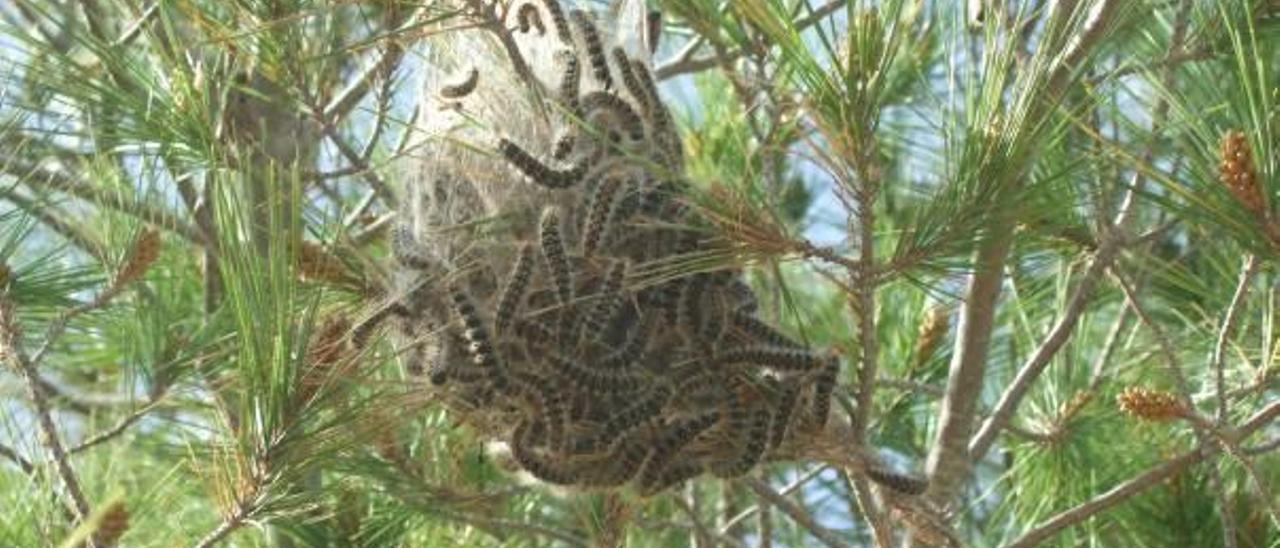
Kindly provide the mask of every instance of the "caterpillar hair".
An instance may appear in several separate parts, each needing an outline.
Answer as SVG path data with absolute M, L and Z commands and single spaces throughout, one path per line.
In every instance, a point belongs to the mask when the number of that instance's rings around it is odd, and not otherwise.
M 575 446 L 575 452 L 582 453 L 591 453 L 607 447 L 620 437 L 625 435 L 642 424 L 658 417 L 664 404 L 671 396 L 670 389 L 660 385 L 650 390 L 646 396 L 612 416 L 602 425 L 596 435 L 582 438 L 579 444 Z
M 768 441 L 769 413 L 760 406 L 755 404 L 755 396 L 745 382 L 737 377 L 731 377 L 731 384 L 736 388 L 735 393 L 728 398 L 729 412 L 726 429 L 731 438 L 738 442 L 737 452 L 729 459 L 711 464 L 712 473 L 721 478 L 739 477 L 749 471 L 758 461 Z
M 520 466 L 538 479 L 548 483 L 560 485 L 573 485 L 577 479 L 575 474 L 541 458 L 534 454 L 531 446 L 533 442 L 533 429 L 531 423 L 525 421 L 518 426 L 512 436 L 510 445 L 513 457 Z
M 470 297 L 460 288 L 454 288 L 450 293 L 455 313 L 459 316 L 463 323 L 464 327 L 463 335 L 468 343 L 468 349 L 474 363 L 489 372 L 491 382 L 497 390 L 502 391 L 505 387 L 505 378 L 503 368 L 483 321 Z
M 772 327 L 766 324 L 754 315 L 754 312 L 748 309 L 755 307 L 753 302 L 752 307 L 744 308 L 740 306 L 733 314 L 733 325 L 755 343 L 776 347 L 803 350 L 804 346 L 796 342 Z
M 553 159 L 560 161 L 566 160 L 573 151 L 576 141 L 576 137 L 571 134 L 566 134 L 557 139 L 553 148 L 552 155 Z
M 617 370 L 627 368 L 637 362 L 642 356 L 648 344 L 648 326 L 644 322 L 633 326 L 627 333 L 627 337 L 621 346 L 601 359 L 597 364 L 597 368 L 608 370 Z
M 358 349 L 365 348 L 374 331 L 380 327 L 392 315 L 407 317 L 411 315 L 411 311 L 398 301 L 391 301 L 374 310 L 369 316 L 355 325 L 351 331 L 352 344 Z
M 644 385 L 644 378 L 632 372 L 602 370 L 586 367 L 579 362 L 561 356 L 551 355 L 549 360 L 563 376 L 575 385 L 595 393 L 631 393 L 635 392 Z

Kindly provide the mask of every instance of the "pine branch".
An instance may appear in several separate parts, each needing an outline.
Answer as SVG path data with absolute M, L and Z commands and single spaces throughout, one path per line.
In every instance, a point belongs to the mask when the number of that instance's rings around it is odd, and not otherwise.
M 196 244 L 201 244 L 197 233 L 191 226 L 163 207 L 145 202 L 130 202 L 117 194 L 105 191 L 59 168 L 38 166 L 0 151 L 0 171 L 12 175 L 37 191 L 43 186 L 65 193 L 95 205 L 105 207 L 169 230 Z
M 992 220 L 987 234 L 979 246 L 958 327 L 959 333 L 950 367 L 947 392 L 940 414 L 938 432 L 928 460 L 928 468 L 931 478 L 928 497 L 936 501 L 949 501 L 968 472 L 971 458 L 968 441 L 977 410 L 977 400 L 981 394 L 997 304 L 1004 278 L 1005 263 L 1013 241 L 1015 221 L 1007 215 Z M 1117 0 L 1097 0 L 1077 36 L 1070 42 L 1047 78 L 1039 99 L 1027 120 L 1039 120 L 1057 103 L 1066 90 L 1071 77 L 1113 25 L 1122 3 Z M 1064 20 L 1075 11 L 1065 3 L 1057 6 L 1059 20 Z M 1041 45 L 1048 48 L 1051 41 Z M 1021 166 L 1021 172 L 1029 166 Z
M 59 430 L 52 417 L 51 409 L 43 391 L 40 387 L 36 363 L 26 353 L 22 346 L 20 329 L 14 316 L 14 306 L 7 295 L 0 294 L 0 354 L 16 368 L 26 383 L 27 395 L 35 407 L 37 422 L 42 434 L 42 441 L 52 458 L 58 475 L 74 506 L 77 519 L 84 521 L 91 513 L 91 508 L 75 472 L 69 461 Z
M 1006 546 L 1010 548 L 1019 548 L 1035 546 L 1051 538 L 1066 528 L 1084 521 L 1164 482 L 1206 459 L 1215 452 L 1211 446 L 1202 445 L 1151 468 L 1146 471 L 1079 505 L 1055 515 Z M 1237 440 L 1243 439 L 1250 434 L 1271 424 L 1280 414 L 1280 402 L 1274 402 L 1249 418 L 1235 430 L 1233 437 Z

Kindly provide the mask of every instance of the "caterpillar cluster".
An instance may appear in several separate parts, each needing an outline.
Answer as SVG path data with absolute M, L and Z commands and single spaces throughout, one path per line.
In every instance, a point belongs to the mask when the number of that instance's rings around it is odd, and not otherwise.
M 552 0 L 520 2 L 511 12 L 511 30 L 555 43 L 557 68 L 537 100 L 554 119 L 542 142 L 516 127 L 537 117 L 513 112 L 492 118 L 491 144 L 435 156 L 406 204 L 392 245 L 400 290 L 359 329 L 362 334 L 389 317 L 396 321 L 410 371 L 423 371 L 431 391 L 449 406 L 455 417 L 484 435 L 508 443 L 515 464 L 544 482 L 584 489 L 631 487 L 648 496 L 703 474 L 726 478 L 745 475 L 803 432 L 824 427 L 840 362 L 833 354 L 814 351 L 760 320 L 753 292 L 733 266 L 649 276 L 652 267 L 710 250 L 705 223 L 687 201 L 681 144 L 670 114 L 658 94 L 648 63 L 615 46 L 586 11 L 564 11 Z M 469 72 L 463 82 L 439 93 L 465 105 L 486 100 L 486 75 Z

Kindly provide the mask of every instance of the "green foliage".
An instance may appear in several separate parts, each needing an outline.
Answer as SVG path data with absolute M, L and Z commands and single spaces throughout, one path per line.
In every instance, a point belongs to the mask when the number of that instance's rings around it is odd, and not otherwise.
M 898 535 L 948 535 L 978 547 L 1039 541 L 1051 546 L 1275 546 L 1280 533 L 1274 418 L 1241 430 L 1277 405 L 1276 259 L 1280 256 L 1280 87 L 1280 12 L 1267 0 L 1018 2 L 704 0 L 648 2 L 667 16 L 657 70 L 680 118 L 691 204 L 712 220 L 697 233 L 724 246 L 676 264 L 635 264 L 637 275 L 655 280 L 681 269 L 741 269 L 759 298 L 762 316 L 805 342 L 840 354 L 838 420 L 890 468 L 924 476 L 956 400 L 973 401 L 972 430 L 999 419 L 990 447 L 969 455 L 957 492 L 909 496 L 869 483 L 863 470 L 810 460 L 783 461 L 735 482 L 706 479 L 645 501 L 631 493 L 564 493 L 526 480 L 504 454 L 456 423 L 401 364 L 405 352 L 376 328 L 365 348 L 348 336 L 389 298 L 387 229 L 402 190 L 419 175 L 403 168 L 424 145 L 417 131 L 434 113 L 416 111 L 431 54 L 418 48 L 419 37 L 495 30 L 466 20 L 477 2 L 171 2 L 18 0 L 0 12 L 0 305 L 12 306 L 21 354 L 33 360 L 68 462 L 94 512 L 77 517 L 63 472 L 54 464 L 17 351 L 0 347 L 0 546 L 68 545 L 103 533 L 105 509 L 118 500 L 129 514 L 120 545 L 390 546 L 683 545 L 698 543 L 808 545 L 827 531 L 850 544 L 871 544 L 877 519 Z M 1171 394 L 1185 407 L 1181 416 L 1160 423 L 1121 412 L 1115 398 L 1134 386 Z M 987 345 L 974 393 L 952 391 L 968 344 Z M 138 278 L 118 282 L 153 230 L 160 246 Z M 1224 165 L 1224 138 L 1238 130 L 1251 161 Z M 1115 491 L 1189 454 L 1198 457 L 1132 492 Z M 780 508 L 751 487 L 781 489 L 807 474 Z M 995 277 L 998 294 L 988 302 L 971 290 L 974 275 Z M 1006 417 L 988 419 L 1023 378 Z M 965 304 L 994 312 L 985 327 Z M 946 523 L 934 531 L 912 519 L 923 515 Z

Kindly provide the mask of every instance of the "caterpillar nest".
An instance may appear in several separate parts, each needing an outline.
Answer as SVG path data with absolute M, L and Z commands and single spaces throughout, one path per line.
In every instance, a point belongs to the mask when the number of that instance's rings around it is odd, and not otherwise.
M 657 93 L 647 51 L 631 52 L 586 12 L 564 10 L 553 0 L 514 3 L 505 23 L 532 72 L 524 79 L 512 69 L 509 55 L 492 35 L 476 30 L 449 32 L 429 45 L 431 62 L 442 74 L 428 76 L 424 151 L 413 169 L 392 241 L 398 297 L 373 316 L 393 319 L 411 371 L 421 371 L 435 395 L 483 437 L 506 442 L 518 466 L 546 483 L 593 490 L 630 486 L 647 496 L 703 474 L 735 478 L 776 457 L 801 433 L 824 426 L 839 362 L 780 333 L 757 317 L 754 295 L 735 269 L 650 273 L 710 249 L 704 222 L 685 201 L 682 149 L 671 115 Z

